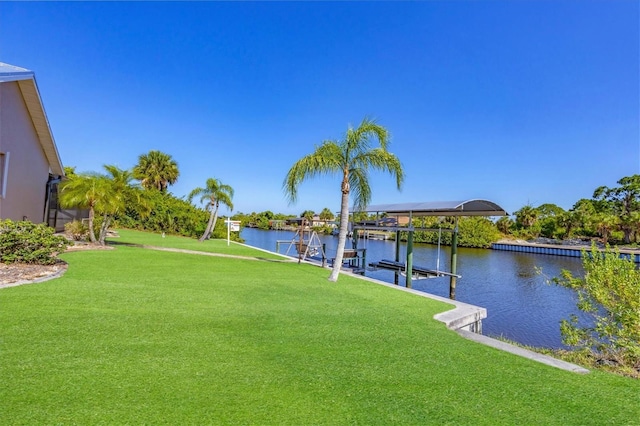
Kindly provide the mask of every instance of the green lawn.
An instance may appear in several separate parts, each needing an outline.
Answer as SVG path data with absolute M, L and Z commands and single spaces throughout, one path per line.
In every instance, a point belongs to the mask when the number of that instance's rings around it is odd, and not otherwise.
M 334 283 L 327 282 L 328 271 L 304 264 L 256 261 L 156 251 L 121 245 L 114 250 L 64 253 L 69 269 L 61 279 L 0 290 L 0 424 L 255 424 L 259 425 L 356 424 L 576 424 L 638 424 L 640 420 L 640 381 L 598 372 L 582 375 L 562 371 L 465 340 L 431 317 L 447 305 L 347 276 Z M 227 252 L 226 242 L 211 241 L 199 246 Z M 121 242 L 147 238 L 122 231 Z M 242 246 L 243 256 L 253 252 Z M 263 251 L 252 254 L 264 258 Z
M 176 248 L 186 250 L 201 251 L 211 253 L 219 253 L 240 256 L 254 257 L 261 259 L 279 260 L 286 259 L 286 257 L 272 253 L 255 249 L 244 245 L 231 242 L 228 246 L 226 240 L 217 239 L 200 242 L 197 239 L 178 236 L 167 235 L 164 237 L 160 234 L 130 230 L 117 230 L 119 237 L 108 239 L 109 242 L 116 245 L 121 244 L 134 244 L 146 246 L 150 246 Z

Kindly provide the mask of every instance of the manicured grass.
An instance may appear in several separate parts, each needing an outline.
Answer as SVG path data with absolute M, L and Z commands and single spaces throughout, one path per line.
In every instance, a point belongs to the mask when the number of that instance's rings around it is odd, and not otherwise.
M 206 240 L 200 243 L 197 239 L 167 235 L 163 237 L 159 234 L 132 230 L 122 229 L 117 231 L 119 236 L 116 238 L 109 238 L 108 242 L 115 245 L 122 244 L 132 244 L 183 249 L 188 250 L 227 254 L 232 255 L 254 257 L 262 259 L 281 260 L 286 258 L 269 252 L 254 249 L 231 241 L 228 246 L 226 239 L 218 239 Z
M 0 289 L 0 378 L 0 424 L 367 424 L 637 424 L 640 417 L 640 381 L 600 372 L 580 375 L 555 369 L 465 340 L 431 317 L 447 305 L 347 276 L 334 283 L 327 282 L 327 271 L 308 265 L 190 255 L 119 246 L 115 250 L 67 253 L 63 256 L 70 266 L 64 277 L 44 283 Z

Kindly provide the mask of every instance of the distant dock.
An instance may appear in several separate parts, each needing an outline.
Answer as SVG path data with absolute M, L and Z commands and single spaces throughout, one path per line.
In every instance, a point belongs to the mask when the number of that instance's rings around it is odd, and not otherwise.
M 503 242 L 493 243 L 491 247 L 494 250 L 541 254 L 581 258 L 583 249 L 588 252 L 592 249 L 587 246 L 565 246 L 549 244 L 541 244 L 513 241 L 515 242 Z M 619 249 L 620 257 L 629 259 L 632 258 L 636 263 L 640 263 L 640 250 L 624 249 Z

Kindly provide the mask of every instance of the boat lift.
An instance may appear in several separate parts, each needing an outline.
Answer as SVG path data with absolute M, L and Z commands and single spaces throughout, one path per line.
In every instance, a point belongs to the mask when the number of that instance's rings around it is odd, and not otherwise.
M 364 209 L 355 211 L 371 213 L 376 213 L 377 219 L 382 212 L 385 218 L 361 224 L 354 224 L 353 228 L 354 240 L 354 245 L 357 245 L 357 236 L 358 230 L 372 230 L 392 232 L 396 232 L 395 260 L 383 260 L 371 263 L 370 267 L 393 270 L 406 276 L 405 286 L 411 288 L 413 277 L 449 277 L 450 281 L 449 299 L 455 299 L 456 280 L 461 277 L 457 272 L 458 216 L 505 216 L 509 214 L 495 203 L 485 200 L 475 199 L 466 201 L 440 202 L 429 202 L 373 205 L 368 206 Z M 439 256 L 436 270 L 421 267 L 413 265 L 413 239 L 415 231 L 438 231 L 438 229 L 416 228 L 413 224 L 413 217 L 432 216 L 455 217 L 454 228 L 440 231 L 452 232 L 452 237 L 450 249 L 450 272 L 440 271 Z M 407 232 L 407 241 L 406 262 L 400 262 L 400 235 L 402 231 Z M 400 225 L 401 219 L 405 222 L 404 226 Z M 398 274 L 396 274 L 396 284 L 398 284 Z
M 292 250 L 293 248 L 297 253 L 299 263 L 303 260 L 310 258 L 316 261 L 321 260 L 322 267 L 327 266 L 327 263 L 333 265 L 335 258 L 327 258 L 325 244 L 321 241 L 317 232 L 310 229 L 305 226 L 306 219 L 303 221 L 291 240 L 276 240 L 276 252 L 280 253 L 280 244 L 289 244 L 285 254 L 293 257 Z M 366 269 L 366 248 L 357 248 L 357 243 L 354 243 L 354 249 L 344 249 L 342 264 L 343 269 L 356 274 L 364 274 Z
M 442 229 L 441 226 L 438 230 L 438 242 L 436 266 L 436 270 L 429 269 L 414 265 L 412 267 L 411 278 L 414 280 L 450 276 L 448 277 L 454 276 L 457 278 L 461 278 L 461 276 L 456 274 L 440 270 L 440 253 L 442 233 Z M 383 259 L 379 261 L 370 263 L 370 265 L 374 270 L 379 269 L 387 269 L 396 271 L 395 283 L 398 284 L 397 280 L 398 274 L 407 277 L 407 271 L 406 264 L 397 260 L 391 260 Z
M 321 254 L 323 265 L 326 261 L 324 246 L 320 240 L 317 232 L 309 229 L 305 229 L 304 221 L 293 237 L 285 254 L 289 255 L 291 249 L 295 247 L 298 255 L 298 261 L 299 263 L 309 257 L 315 257 Z

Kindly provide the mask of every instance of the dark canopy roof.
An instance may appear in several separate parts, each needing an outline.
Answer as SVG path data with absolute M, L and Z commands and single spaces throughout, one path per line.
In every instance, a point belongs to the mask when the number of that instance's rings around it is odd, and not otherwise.
M 486 200 L 474 199 L 476 200 L 460 201 L 424 202 L 403 203 L 395 204 L 381 204 L 368 206 L 362 211 L 371 212 L 386 213 L 393 216 L 459 216 L 505 216 L 509 214 L 498 205 L 492 202 Z

